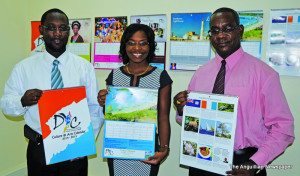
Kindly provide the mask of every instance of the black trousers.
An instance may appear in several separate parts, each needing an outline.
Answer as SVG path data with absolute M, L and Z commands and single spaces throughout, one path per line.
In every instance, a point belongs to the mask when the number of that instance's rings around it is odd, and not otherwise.
M 88 162 L 87 157 L 71 162 L 72 161 L 67 161 L 54 164 L 50 165 L 46 165 L 45 162 L 45 156 L 44 152 L 43 143 L 37 144 L 36 142 L 29 140 L 29 142 L 27 150 L 27 162 L 28 176 L 87 176 L 88 170 Z
M 233 163 L 233 165 L 239 165 L 243 163 L 248 161 L 251 156 L 255 153 L 256 153 L 257 149 L 258 148 L 249 147 L 251 148 L 243 149 L 243 150 L 247 152 L 241 152 L 241 154 L 238 153 L 240 152 L 234 152 Z M 191 167 L 189 169 L 189 176 L 222 176 L 222 175 L 214 173 L 199 169 Z M 254 176 L 267 176 L 266 170 L 265 168 L 262 170 L 257 174 Z

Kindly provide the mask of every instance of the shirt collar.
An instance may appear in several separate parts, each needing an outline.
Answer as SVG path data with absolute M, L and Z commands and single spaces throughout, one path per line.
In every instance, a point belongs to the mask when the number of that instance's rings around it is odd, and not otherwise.
M 243 49 L 242 48 L 241 46 L 240 48 L 225 59 L 226 61 L 226 67 L 229 67 L 227 68 L 232 69 L 235 65 L 242 57 L 244 53 Z M 218 52 L 216 56 L 217 62 L 219 64 L 221 64 L 221 62 L 223 59 L 222 57 L 218 55 Z
M 68 52 L 66 51 L 63 53 L 57 58 L 56 58 L 53 56 L 45 50 L 44 54 L 44 58 L 49 65 L 53 65 L 53 61 L 56 59 L 60 62 L 60 64 L 64 65 L 66 63 L 66 59 L 68 55 Z

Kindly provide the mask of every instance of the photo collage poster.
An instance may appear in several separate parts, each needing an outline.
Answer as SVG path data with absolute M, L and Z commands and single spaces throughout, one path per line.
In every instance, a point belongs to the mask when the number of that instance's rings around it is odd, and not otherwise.
M 300 45 L 300 9 L 287 9 L 283 10 L 271 10 L 270 13 L 269 26 L 268 41 L 268 45 L 266 57 L 266 62 L 273 68 L 281 75 L 292 76 L 300 76 L 300 49 L 299 51 Z
M 163 70 L 165 69 L 166 59 L 166 51 L 167 31 L 167 17 L 164 13 L 164 15 L 149 15 L 135 16 L 131 16 L 131 24 L 135 23 L 148 25 L 149 26 L 153 29 L 155 36 L 155 40 L 157 43 L 156 51 L 155 52 L 155 56 L 150 65 L 155 66 Z
M 114 69 L 119 67 L 123 65 L 122 61 L 119 59 L 119 55 L 120 43 L 123 33 L 126 28 L 128 23 L 126 15 L 121 17 L 96 17 L 95 19 L 95 23 L 94 46 L 94 64 L 93 64 L 95 69 Z
M 180 157 L 180 164 L 224 175 L 226 171 L 231 170 L 231 166 L 233 161 L 234 141 L 237 117 L 238 97 L 225 95 L 196 92 L 190 92 L 188 99 L 188 102 L 184 108 L 182 120 Z

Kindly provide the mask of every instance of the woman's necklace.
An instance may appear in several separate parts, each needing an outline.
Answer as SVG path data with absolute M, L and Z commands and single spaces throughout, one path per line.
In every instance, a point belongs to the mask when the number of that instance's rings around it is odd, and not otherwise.
M 128 68 L 128 65 L 126 65 L 127 72 L 130 74 L 133 74 L 134 76 L 138 76 L 142 75 L 146 73 L 150 66 L 150 64 L 148 64 L 148 66 L 143 73 L 139 74 L 136 75 L 136 74 L 130 72 Z

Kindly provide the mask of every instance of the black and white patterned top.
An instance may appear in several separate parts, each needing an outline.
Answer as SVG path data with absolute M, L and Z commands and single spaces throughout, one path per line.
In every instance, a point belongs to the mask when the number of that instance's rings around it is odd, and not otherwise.
M 136 87 L 145 88 L 159 89 L 165 87 L 165 86 L 170 84 L 173 82 L 167 72 L 156 67 L 154 67 L 154 68 L 145 74 L 143 75 L 137 76 L 137 78 Z M 107 85 L 119 86 L 130 87 L 128 86 L 133 86 L 134 75 L 126 73 L 124 70 L 125 67 L 121 67 L 116 69 L 111 72 L 106 80 Z
M 138 160 L 111 159 L 109 157 L 108 161 L 109 171 L 111 176 L 157 176 L 158 172 L 159 165 L 153 165 L 147 164 Z M 137 77 L 136 87 L 145 88 L 159 89 L 165 87 L 173 82 L 167 72 L 156 67 L 145 74 L 138 76 Z M 111 72 L 106 80 L 106 85 L 118 86 L 122 86 L 126 87 L 133 86 L 134 75 L 129 74 L 123 70 L 126 67 L 121 67 L 116 69 Z

